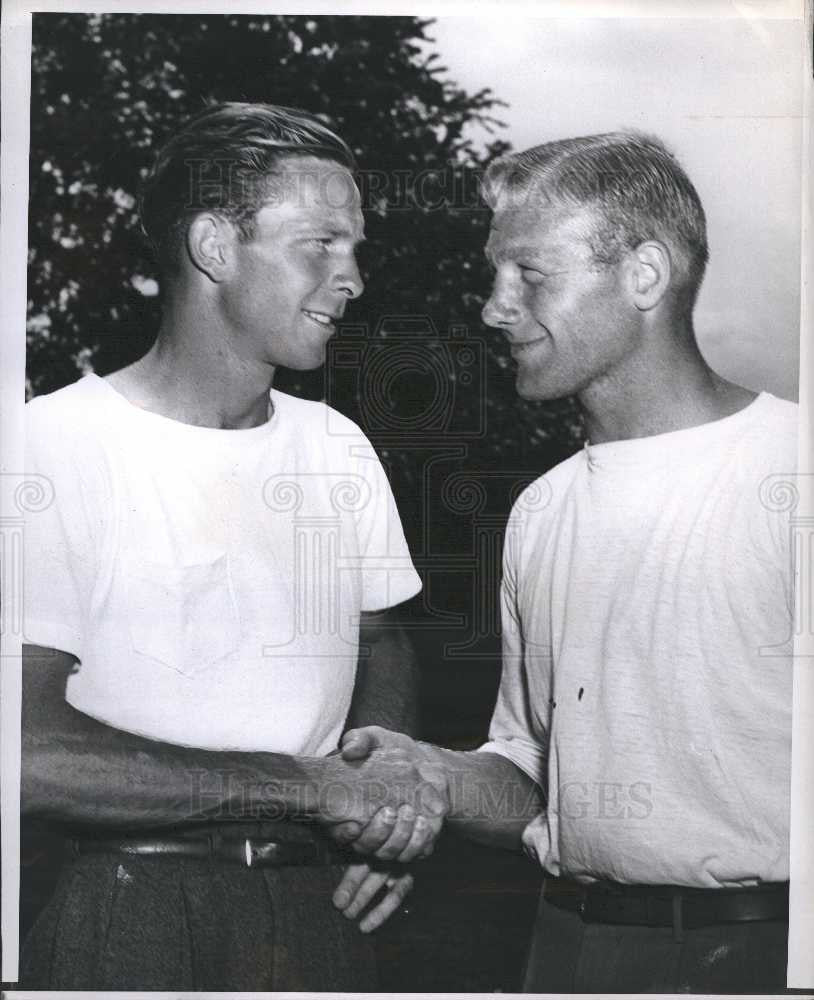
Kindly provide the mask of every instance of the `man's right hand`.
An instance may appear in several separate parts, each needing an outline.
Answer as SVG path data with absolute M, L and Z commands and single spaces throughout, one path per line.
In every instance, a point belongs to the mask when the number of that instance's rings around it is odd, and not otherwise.
M 384 804 L 363 823 L 353 820 L 336 823 L 328 829 L 329 834 L 341 843 L 350 844 L 357 853 L 372 855 L 380 859 L 406 862 L 430 855 L 449 807 L 449 797 L 445 774 L 428 756 L 421 746 L 408 736 L 375 726 L 348 731 L 342 739 L 342 761 L 359 766 L 360 762 L 379 761 L 409 768 L 420 780 L 420 796 L 412 801 L 404 801 L 400 806 Z M 442 810 L 438 809 L 438 802 L 443 803 Z

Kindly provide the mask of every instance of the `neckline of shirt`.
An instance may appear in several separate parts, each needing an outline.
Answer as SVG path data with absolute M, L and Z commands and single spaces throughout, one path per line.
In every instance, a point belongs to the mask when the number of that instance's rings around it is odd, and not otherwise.
M 687 454 L 698 459 L 718 441 L 722 442 L 741 431 L 756 419 L 763 408 L 773 397 L 769 392 L 760 392 L 755 399 L 738 411 L 714 421 L 651 436 L 592 444 L 586 440 L 582 452 L 589 471 L 610 471 L 620 467 L 664 465 L 673 462 Z
M 233 441 L 238 437 L 242 440 L 267 435 L 278 426 L 283 394 L 277 391 L 272 387 L 269 392 L 269 419 L 261 425 L 245 428 L 216 428 L 187 423 L 138 406 L 128 399 L 103 378 L 94 373 L 90 373 L 82 377 L 101 387 L 107 396 L 117 402 L 125 409 L 137 418 L 145 418 L 164 428 L 179 428 L 183 432 L 189 432 L 212 437 L 228 436 Z

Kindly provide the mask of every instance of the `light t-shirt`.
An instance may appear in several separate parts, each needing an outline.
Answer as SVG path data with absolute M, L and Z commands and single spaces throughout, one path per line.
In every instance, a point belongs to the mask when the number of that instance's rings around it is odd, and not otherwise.
M 374 451 L 357 426 L 326 406 L 272 390 L 273 416 L 262 426 L 235 431 L 191 426 L 135 407 L 99 376 L 89 375 L 69 387 L 31 401 L 27 407 L 27 468 L 53 484 L 54 501 L 43 510 L 29 515 L 25 528 L 25 641 L 74 654 L 80 662 L 68 681 L 66 698 L 72 706 L 110 725 L 154 739 L 201 748 L 252 750 L 321 755 L 336 747 L 350 703 L 357 661 L 359 613 L 399 604 L 420 590 L 387 479 Z
M 788 879 L 792 674 L 790 658 L 793 608 L 789 515 L 765 506 L 760 486 L 772 474 L 793 474 L 796 467 L 796 406 L 764 393 L 739 413 L 705 425 L 651 437 L 590 446 L 550 471 L 522 494 L 512 512 L 505 541 L 502 595 L 504 659 L 501 687 L 485 749 L 505 755 L 548 790 L 548 808 L 525 831 L 524 844 L 548 872 L 589 880 L 716 887 Z

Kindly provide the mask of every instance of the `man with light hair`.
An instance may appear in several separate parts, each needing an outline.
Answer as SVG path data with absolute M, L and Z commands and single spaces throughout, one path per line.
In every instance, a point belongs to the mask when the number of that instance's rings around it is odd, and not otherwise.
M 400 862 L 426 854 L 447 805 L 412 762 L 375 753 L 367 762 L 348 763 L 335 753 L 344 727 L 374 722 L 409 731 L 415 724 L 415 671 L 410 649 L 391 609 L 420 590 L 385 473 L 359 428 L 324 405 L 284 394 L 271 387 L 277 366 L 306 371 L 319 366 L 346 305 L 363 291 L 355 254 L 364 229 L 351 149 L 316 117 L 272 105 L 231 103 L 208 107 L 184 126 L 160 152 L 145 187 L 141 215 L 162 269 L 162 322 L 155 344 L 144 358 L 103 378 L 92 374 L 27 406 L 27 468 L 52 483 L 55 501 L 26 524 L 22 793 L 24 817 L 66 833 L 72 853 L 52 898 L 22 949 L 21 987 L 68 990 L 370 990 L 377 986 L 372 944 L 345 915 L 361 916 L 361 932 L 375 928 L 399 906 L 412 876 L 363 863 L 334 845 L 321 831 L 340 821 L 364 822 L 381 807 L 396 835 L 408 834 Z
M 785 986 L 789 859 L 792 585 L 788 524 L 761 502 L 761 483 L 796 467 L 796 406 L 731 383 L 710 370 L 697 345 L 691 316 L 708 257 L 704 209 L 680 163 L 656 137 L 622 131 L 549 143 L 499 159 L 487 171 L 484 195 L 494 214 L 485 254 L 494 268 L 494 286 L 483 310 L 484 321 L 504 334 L 517 367 L 517 392 L 530 401 L 575 395 L 584 415 L 586 447 L 533 483 L 513 507 L 506 534 L 502 583 L 503 673 L 487 743 L 471 754 L 439 749 L 375 727 L 346 734 L 343 752 L 349 761 L 385 747 L 431 769 L 438 788 L 449 791 L 452 826 L 488 842 L 524 849 L 543 866 L 545 878 L 524 984 L 533 992 L 778 992 Z M 356 847 L 384 858 L 396 856 L 403 840 L 373 819 L 356 839 Z

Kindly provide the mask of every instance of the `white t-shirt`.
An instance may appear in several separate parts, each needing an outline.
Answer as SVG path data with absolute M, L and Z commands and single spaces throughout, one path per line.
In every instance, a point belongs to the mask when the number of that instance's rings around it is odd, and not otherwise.
M 766 509 L 761 500 L 761 484 L 771 473 L 792 474 L 796 467 L 796 406 L 764 393 L 742 411 L 710 424 L 651 437 L 590 446 L 556 467 L 526 490 L 513 509 L 506 536 L 502 593 L 504 658 L 501 687 L 485 749 L 505 755 L 548 790 L 549 808 L 525 830 L 524 845 L 551 874 L 634 883 L 718 886 L 788 879 L 792 676 L 790 656 L 793 610 L 789 515 Z
M 350 703 L 357 661 L 359 612 L 394 606 L 420 591 L 387 479 L 372 447 L 355 424 L 326 407 L 272 390 L 273 417 L 262 426 L 237 431 L 192 426 L 137 408 L 99 377 L 92 374 L 55 393 L 34 399 L 27 407 L 27 469 L 51 480 L 56 498 L 45 510 L 29 515 L 25 529 L 25 637 L 28 642 L 69 652 L 80 661 L 67 686 L 67 701 L 76 708 L 115 727 L 159 740 L 202 748 L 252 750 L 321 755 L 336 747 Z

